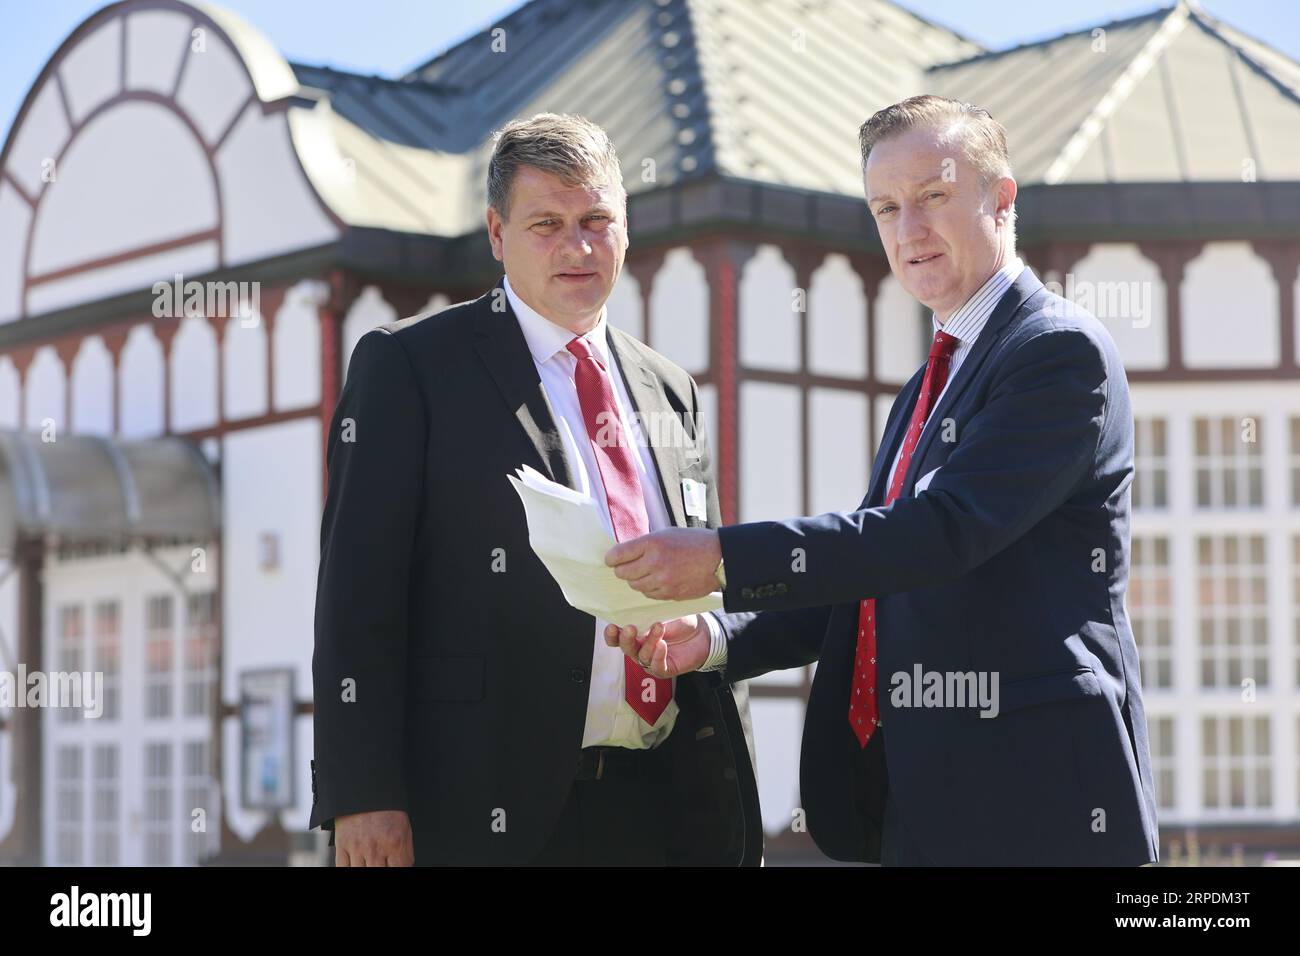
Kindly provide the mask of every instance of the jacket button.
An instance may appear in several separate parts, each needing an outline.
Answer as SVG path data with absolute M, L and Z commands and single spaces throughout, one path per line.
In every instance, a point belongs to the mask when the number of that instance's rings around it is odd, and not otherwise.
M 742 599 L 749 600 L 753 599 L 755 596 L 754 589 L 745 586 L 741 591 Z
M 570 671 L 570 678 L 573 683 L 584 683 L 587 677 L 586 670 L 575 668 Z
M 788 585 L 784 583 L 778 583 L 776 586 L 776 594 L 786 594 L 788 591 Z

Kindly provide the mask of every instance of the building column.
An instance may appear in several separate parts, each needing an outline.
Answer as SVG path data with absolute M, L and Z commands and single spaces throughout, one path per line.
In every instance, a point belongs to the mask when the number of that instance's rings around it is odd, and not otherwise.
M 792 268 L 795 275 L 795 287 L 802 292 L 804 309 L 797 314 L 799 349 L 798 384 L 800 424 L 800 511 L 804 514 L 811 513 L 811 391 L 809 352 L 809 314 L 812 278 L 815 271 L 826 260 L 823 250 L 784 245 L 780 247 L 783 257 Z
M 661 249 L 647 254 L 628 259 L 624 267 L 632 274 L 638 285 L 642 309 L 642 318 L 641 341 L 653 348 L 651 341 L 652 332 L 651 313 L 651 300 L 655 278 L 663 264 L 666 253 Z
M 274 385 L 275 354 L 274 333 L 276 318 L 285 298 L 287 289 L 282 284 L 259 292 L 259 310 L 261 319 L 264 325 L 266 341 L 266 369 L 267 397 L 266 414 L 273 414 L 276 409 Z
M 1185 370 L 1181 342 L 1182 317 L 1181 312 L 1181 288 L 1187 264 L 1199 255 L 1204 245 L 1202 240 L 1180 240 L 1172 242 L 1138 242 L 1138 248 L 1142 255 L 1158 265 L 1165 288 L 1167 337 L 1167 372 L 1181 372 Z
M 723 523 L 735 523 L 739 512 L 738 459 L 739 404 L 738 397 L 738 310 L 739 278 L 745 264 L 755 253 L 756 245 L 722 236 L 710 238 L 690 245 L 691 253 L 704 266 L 709 287 L 710 367 L 718 398 L 718 431 L 715 458 Z
M 71 434 L 73 430 L 73 367 L 76 356 L 82 343 L 82 339 L 60 339 L 54 346 L 56 354 L 63 367 L 64 375 L 64 402 L 65 420 L 61 425 L 62 431 L 66 434 Z
M 162 406 L 163 412 L 162 435 L 170 435 L 172 430 L 172 372 L 173 344 L 179 329 L 180 319 L 173 317 L 153 319 L 153 332 L 160 344 L 163 360 L 163 387 Z
M 1300 242 L 1282 240 L 1269 240 L 1253 242 L 1255 252 L 1269 263 L 1278 287 L 1279 317 L 1280 368 L 1292 372 L 1297 371 L 1296 347 L 1296 285 L 1297 273 L 1300 269 Z
M 328 493 L 328 451 L 332 418 L 342 388 L 343 374 L 341 351 L 343 321 L 361 290 L 359 284 L 347 273 L 334 268 L 327 277 L 328 292 L 318 304 L 318 317 L 321 324 L 320 415 L 321 424 L 322 502 L 326 500 Z
M 122 323 L 104 330 L 100 333 L 111 358 L 111 414 L 110 429 L 112 435 L 120 435 L 121 431 L 120 368 L 120 359 L 131 328 L 130 323 Z
M 18 431 L 27 431 L 27 413 L 28 403 L 27 374 L 35 354 L 35 348 L 29 345 L 16 348 L 7 353 L 14 366 L 17 375 L 19 392 Z
M 0 844 L 0 863 L 24 866 L 43 866 L 43 798 L 42 719 L 45 712 L 42 708 L 14 707 L 11 716 L 12 765 L 16 789 L 14 823 L 11 831 Z M 14 558 L 18 576 L 18 609 L 17 660 L 26 667 L 28 673 L 43 669 L 43 595 L 42 574 L 46 551 L 44 540 L 20 537 L 16 544 Z M 18 687 L 15 692 L 26 694 L 26 687 Z
M 876 398 L 883 393 L 875 372 L 877 345 L 874 334 L 876 304 L 881 284 L 891 272 L 887 259 L 880 256 L 852 252 L 848 257 L 850 264 L 862 283 L 864 302 L 863 320 L 866 324 L 864 339 L 866 354 L 865 370 L 866 368 L 865 386 L 867 398 L 868 460 L 868 473 L 864 478 L 864 487 L 869 478 L 875 452 L 883 436 L 876 436 Z

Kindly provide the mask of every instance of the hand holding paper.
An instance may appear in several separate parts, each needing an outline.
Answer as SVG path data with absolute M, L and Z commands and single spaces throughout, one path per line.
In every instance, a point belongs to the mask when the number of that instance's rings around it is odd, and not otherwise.
M 565 599 L 574 607 L 615 625 L 636 625 L 638 633 L 645 634 L 653 623 L 672 620 L 689 614 L 722 608 L 722 593 L 707 588 L 690 600 L 659 600 L 624 579 L 631 571 L 646 572 L 645 559 L 654 560 L 658 547 L 648 556 L 643 548 L 630 547 L 658 537 L 652 534 L 617 546 L 606 529 L 595 499 L 557 483 L 526 465 L 508 477 L 524 505 L 528 523 L 530 544 L 560 587 Z M 606 564 L 606 555 L 626 546 L 624 562 L 616 568 Z M 673 529 L 710 535 L 714 534 L 703 529 Z M 655 594 L 667 596 L 667 592 L 651 587 Z M 637 585 L 652 583 L 638 580 Z
M 700 528 L 671 528 L 619 543 L 605 557 L 606 563 L 614 567 L 617 576 L 648 597 L 664 600 L 683 601 L 701 597 L 714 591 L 718 584 L 716 571 L 722 556 L 717 531 Z

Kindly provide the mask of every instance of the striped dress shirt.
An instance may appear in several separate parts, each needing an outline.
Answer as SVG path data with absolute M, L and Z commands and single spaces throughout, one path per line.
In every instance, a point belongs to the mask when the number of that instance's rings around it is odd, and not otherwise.
M 959 339 L 959 343 L 951 359 L 946 381 L 933 407 L 937 409 L 945 393 L 982 331 L 997 304 L 1024 269 L 1023 261 L 1014 256 L 998 270 L 956 311 L 945 322 L 940 322 L 935 312 L 931 316 L 933 334 L 942 331 Z M 902 448 L 900 443 L 884 487 L 889 488 L 892 484 Z M 921 432 L 930 425 L 928 419 Z

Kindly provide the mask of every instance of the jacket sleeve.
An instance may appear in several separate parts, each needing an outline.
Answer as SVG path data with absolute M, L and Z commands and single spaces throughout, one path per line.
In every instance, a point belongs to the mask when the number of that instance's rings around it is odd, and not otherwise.
M 332 829 L 335 816 L 367 811 L 408 808 L 403 764 L 408 634 L 408 593 L 415 536 L 422 500 L 428 416 L 402 343 L 385 329 L 364 334 L 354 349 L 346 382 L 331 423 L 327 449 L 329 483 L 321 528 L 321 549 L 315 609 L 313 809 L 309 826 Z
M 825 634 L 830 608 L 823 607 L 786 613 L 756 613 L 726 614 L 714 611 L 728 642 L 726 666 L 714 672 L 703 672 L 704 676 L 719 684 L 732 684 L 773 671 L 801 666 L 818 659 Z M 709 442 L 696 384 L 692 379 L 692 406 L 695 411 L 697 440 L 702 453 L 701 464 L 705 473 L 711 476 L 707 496 L 710 528 L 719 528 L 721 521 L 716 476 L 712 466 Z M 727 576 L 730 583 L 732 571 L 727 563 Z
M 1107 367 L 1104 352 L 1088 333 L 1077 329 L 1050 329 L 1029 338 L 1013 350 L 991 387 L 986 404 L 971 418 L 947 460 L 928 488 L 915 497 L 900 497 L 890 506 L 779 521 L 749 523 L 719 529 L 728 585 L 724 595 L 727 611 L 804 608 L 882 596 L 954 579 L 974 569 L 1025 534 L 1035 524 L 1067 502 L 1094 469 L 1107 403 Z M 797 547 L 803 549 L 807 564 L 801 573 L 792 572 L 792 554 Z
M 726 682 L 745 680 L 774 671 L 804 666 L 817 660 L 820 656 L 832 608 L 828 606 L 717 615 L 728 643 L 726 664 L 721 671 Z

